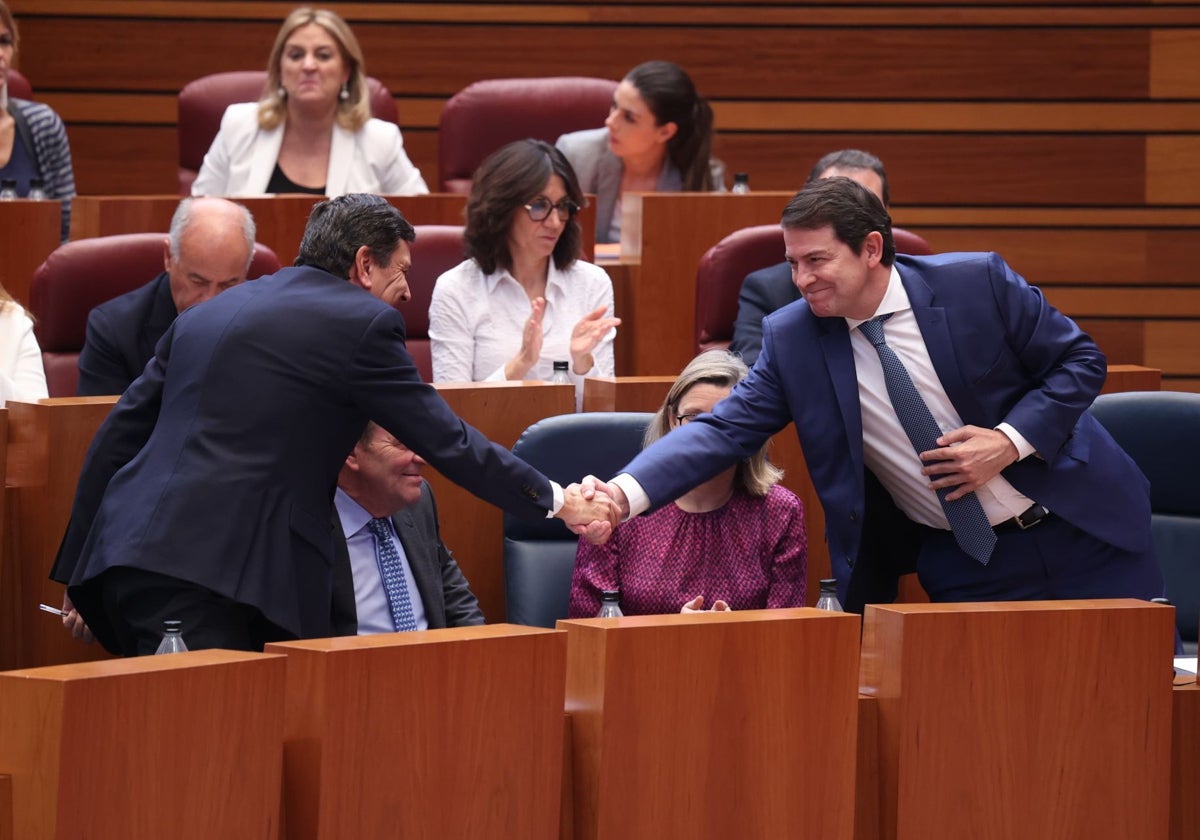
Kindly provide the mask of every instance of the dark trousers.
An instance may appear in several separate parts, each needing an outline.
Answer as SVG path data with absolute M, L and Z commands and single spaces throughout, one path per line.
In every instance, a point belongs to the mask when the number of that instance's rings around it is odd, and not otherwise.
M 265 642 L 284 638 L 285 634 L 266 620 L 256 608 L 237 602 L 190 582 L 132 567 L 117 567 L 104 572 L 96 582 L 100 589 L 100 600 L 116 635 L 122 656 L 152 655 L 163 637 L 165 620 L 180 620 L 183 639 L 189 650 L 216 648 L 253 651 L 261 651 Z

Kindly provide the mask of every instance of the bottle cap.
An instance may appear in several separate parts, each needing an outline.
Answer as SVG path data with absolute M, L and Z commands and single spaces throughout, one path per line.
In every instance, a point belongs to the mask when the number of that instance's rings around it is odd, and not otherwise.
M 16 188 L 17 183 L 16 179 L 6 178 L 1 180 L 0 181 L 0 188 L 12 189 Z
M 739 172 L 734 174 L 734 179 L 735 183 L 742 182 L 748 182 L 749 177 L 748 173 L 743 172 Z
M 620 589 L 613 589 L 609 590 L 602 590 L 601 594 L 602 596 L 602 600 L 619 600 L 620 593 Z
M 31 189 L 40 188 L 44 188 L 44 180 L 39 177 L 30 178 L 29 184 Z
M 553 371 L 567 371 L 569 368 L 569 361 L 553 361 Z
M 835 590 L 837 585 L 837 579 L 820 579 L 820 586 L 821 590 Z

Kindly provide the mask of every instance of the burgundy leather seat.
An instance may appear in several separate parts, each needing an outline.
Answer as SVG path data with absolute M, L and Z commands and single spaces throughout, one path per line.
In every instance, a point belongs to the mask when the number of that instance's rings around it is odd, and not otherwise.
M 463 227 L 455 225 L 416 225 L 417 237 L 411 247 L 412 267 L 408 275 L 411 297 L 409 301 L 398 306 L 405 319 L 407 346 L 423 379 L 432 382 L 431 347 L 429 337 L 429 307 L 436 280 L 442 273 L 464 261 Z
M 441 191 L 465 194 L 470 192 L 472 174 L 486 157 L 509 142 L 528 138 L 539 139 L 553 144 L 560 135 L 579 130 L 601 127 L 607 117 L 617 82 L 593 77 L 494 78 L 475 82 L 451 97 L 443 108 L 439 122 L 439 181 Z
M 31 85 L 27 79 L 18 71 L 10 68 L 7 72 L 6 84 L 9 97 L 16 99 L 24 99 L 29 100 L 33 98 Z

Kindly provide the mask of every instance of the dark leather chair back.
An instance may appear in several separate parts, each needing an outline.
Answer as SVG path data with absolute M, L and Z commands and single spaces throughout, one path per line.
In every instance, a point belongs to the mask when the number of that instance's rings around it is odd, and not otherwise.
M 1142 470 L 1151 483 L 1152 532 L 1158 559 L 1164 574 L 1167 596 L 1176 607 L 1176 623 L 1181 637 L 1194 653 L 1200 624 L 1200 493 L 1196 491 L 1195 476 L 1200 475 L 1200 394 L 1177 392 L 1125 392 L 1100 395 L 1090 410 Z
M 398 306 L 405 320 L 407 349 L 412 356 L 424 381 L 432 381 L 431 349 L 429 335 L 429 308 L 434 287 L 439 276 L 464 260 L 463 226 L 451 225 L 416 225 L 416 241 L 411 245 L 412 267 L 408 275 L 411 299 Z
M 695 340 L 697 353 L 714 348 L 727 348 L 732 341 L 734 324 L 738 309 L 738 298 L 742 283 L 749 273 L 775 265 L 783 260 L 784 250 L 782 231 L 778 224 L 756 226 L 740 229 L 727 236 L 707 251 L 698 264 L 696 280 Z M 933 253 L 927 242 L 917 234 L 898 228 L 892 228 L 897 254 L 926 255 Z
M 530 426 L 512 448 L 515 454 L 564 486 L 591 473 L 606 479 L 640 452 L 643 434 L 653 414 L 622 412 L 594 412 L 551 417 Z M 504 518 L 504 555 L 507 622 L 553 628 L 556 621 L 567 616 L 570 589 L 578 539 L 559 519 L 550 519 L 528 522 L 506 514 Z
M 78 382 L 78 356 L 85 342 L 87 317 L 92 308 L 148 282 L 163 271 L 165 233 L 137 233 L 78 240 L 66 243 L 55 250 L 37 270 L 32 282 L 30 307 L 35 319 L 35 333 L 41 348 L 50 397 L 75 396 Z M 254 278 L 280 270 L 279 260 L 270 248 L 257 243 L 247 277 Z
M 470 193 L 472 174 L 486 157 L 508 143 L 527 138 L 540 139 L 552 144 L 563 134 L 579 130 L 601 127 L 608 113 L 617 81 L 588 77 L 545 77 L 530 78 L 489 79 L 473 83 L 449 99 L 443 109 L 439 122 L 439 182 L 441 191 L 465 194 Z
M 14 69 L 7 70 L 6 85 L 9 98 L 29 100 L 33 98 L 33 94 L 31 86 L 28 80 L 18 71 Z
M 227 107 L 236 103 L 257 101 L 263 92 L 267 76 L 266 70 L 218 72 L 187 83 L 178 96 L 179 190 L 181 196 L 190 194 L 191 185 L 198 173 L 205 155 L 219 131 L 221 120 Z M 397 122 L 397 110 L 391 93 L 378 79 L 367 77 L 372 116 L 385 121 Z

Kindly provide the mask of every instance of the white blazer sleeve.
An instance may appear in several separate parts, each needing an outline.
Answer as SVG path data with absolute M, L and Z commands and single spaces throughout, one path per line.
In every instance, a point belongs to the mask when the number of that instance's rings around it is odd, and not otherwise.
M 34 336 L 32 321 L 15 305 L 8 303 L 0 314 L 0 323 L 4 334 L 0 339 L 0 392 L 0 407 L 10 400 L 29 402 L 48 397 L 48 392 L 40 349 Z
M 387 133 L 385 152 L 376 165 L 380 168 L 376 176 L 381 186 L 380 193 L 387 195 L 417 195 L 429 193 L 429 189 L 418 168 L 411 162 L 404 149 L 402 135 L 398 127 L 390 123 L 381 123 L 390 129 Z

